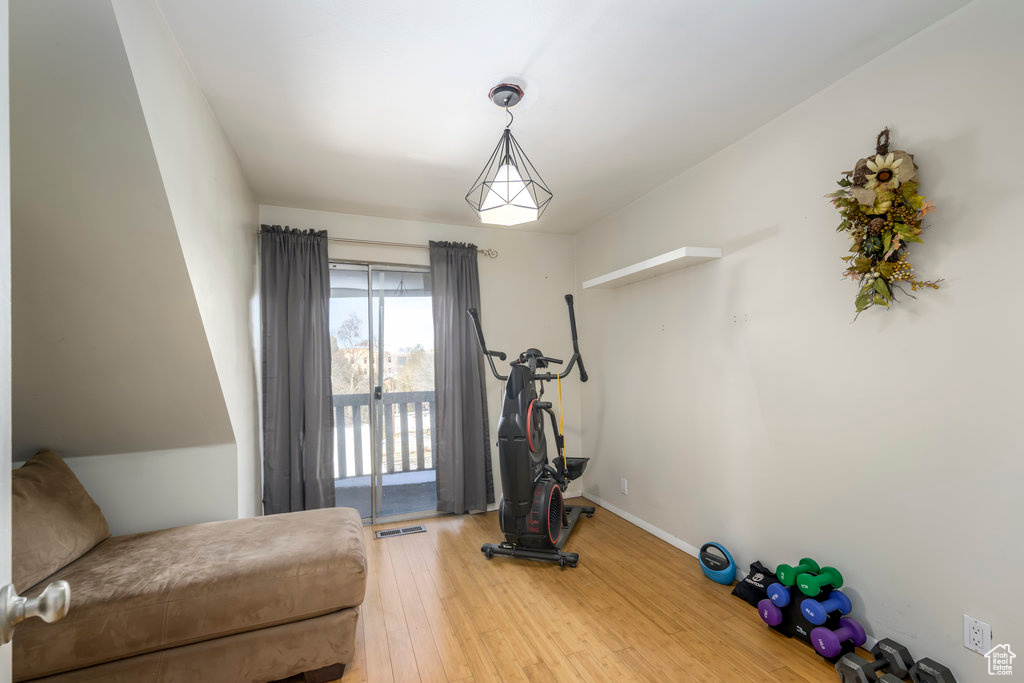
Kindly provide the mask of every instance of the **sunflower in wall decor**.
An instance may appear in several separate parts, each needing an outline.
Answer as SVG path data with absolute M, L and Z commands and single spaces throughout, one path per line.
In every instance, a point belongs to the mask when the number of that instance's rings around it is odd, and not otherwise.
M 908 290 L 938 289 L 940 280 L 923 281 L 915 276 L 907 253 L 910 243 L 923 241 L 920 236 L 924 229 L 923 219 L 936 208 L 919 193 L 918 168 L 912 155 L 902 150 L 889 151 L 890 132 L 888 127 L 877 136 L 875 154 L 859 160 L 852 171 L 846 171 L 838 182 L 840 189 L 827 196 L 839 212 L 842 220 L 836 231 L 847 233 L 851 240 L 850 254 L 844 257 L 848 267 L 843 274 L 858 283 L 858 291 L 855 301 L 856 316 L 871 306 L 889 307 L 898 300 L 896 292 L 915 298 Z

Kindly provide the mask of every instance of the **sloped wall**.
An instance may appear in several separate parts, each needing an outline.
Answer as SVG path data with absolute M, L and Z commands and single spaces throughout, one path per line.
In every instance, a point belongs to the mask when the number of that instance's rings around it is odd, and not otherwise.
M 13 342 L 13 422 L 15 459 L 22 460 L 44 445 L 64 454 L 104 508 L 115 531 L 127 532 L 237 516 L 238 505 L 236 444 L 229 413 L 136 88 L 109 0 L 16 0 L 11 7 Z
M 114 0 L 114 8 L 184 258 L 229 415 L 237 449 L 238 516 L 260 514 L 260 491 L 255 343 L 259 323 L 256 302 L 256 280 L 258 209 L 234 153 L 154 0 Z
M 13 327 L 13 417 L 15 458 L 23 458 L 45 445 L 69 456 L 147 451 L 233 442 L 231 425 L 142 112 L 109 0 L 56 0 L 44 3 L 19 0 L 11 6 L 12 249 Z
M 1020 225 L 1024 50 L 1024 5 L 1014 0 L 976 0 L 736 143 L 576 237 L 580 281 L 685 244 L 725 247 L 724 259 L 618 289 L 582 291 L 580 314 L 595 384 L 583 393 L 584 442 L 592 462 L 587 491 L 696 547 L 711 538 L 726 543 L 741 564 L 792 562 L 805 555 L 840 568 L 870 634 L 904 641 L 916 657 L 931 656 L 952 667 L 960 681 L 987 679 L 985 659 L 962 648 L 962 612 L 989 621 L 998 643 L 1024 643 L 1024 595 L 1019 588 L 1024 526 L 1020 493 L 1024 480 L 1019 429 L 1024 337 L 1016 278 L 1024 240 Z M 874 148 L 875 134 L 892 125 L 894 147 L 916 154 L 924 194 L 937 205 L 924 241 L 910 251 L 918 275 L 946 278 L 941 290 L 923 292 L 890 311 L 870 310 L 852 325 L 855 286 L 840 276 L 849 241 L 834 232 L 838 215 L 822 195 L 833 190 L 838 174 Z M 629 478 L 629 495 L 619 494 L 619 477 Z

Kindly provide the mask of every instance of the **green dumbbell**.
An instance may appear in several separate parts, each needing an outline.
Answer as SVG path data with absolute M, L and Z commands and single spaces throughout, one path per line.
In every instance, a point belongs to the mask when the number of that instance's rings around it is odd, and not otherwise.
M 797 576 L 797 583 L 799 588 L 802 593 L 810 597 L 818 596 L 824 586 L 829 585 L 836 589 L 843 585 L 843 579 L 839 571 L 833 567 L 825 567 L 820 569 L 817 575 L 809 573 L 802 573 Z
M 806 572 L 816 574 L 819 570 L 819 566 L 812 558 L 802 558 L 797 566 L 794 567 L 787 564 L 782 564 L 778 565 L 776 572 L 779 582 L 786 587 L 792 587 L 795 583 L 799 574 Z

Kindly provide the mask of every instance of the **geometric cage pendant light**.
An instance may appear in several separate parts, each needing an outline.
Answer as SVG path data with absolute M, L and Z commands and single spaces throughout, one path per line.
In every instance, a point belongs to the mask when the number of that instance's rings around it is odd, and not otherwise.
M 495 104 L 504 108 L 509 115 L 509 121 L 502 135 L 479 176 L 466 196 L 466 200 L 477 213 L 482 223 L 509 226 L 535 221 L 543 214 L 553 196 L 535 168 L 511 132 L 510 128 L 513 118 L 509 108 L 518 104 L 524 94 L 522 88 L 516 85 L 503 83 L 493 88 L 489 94 Z

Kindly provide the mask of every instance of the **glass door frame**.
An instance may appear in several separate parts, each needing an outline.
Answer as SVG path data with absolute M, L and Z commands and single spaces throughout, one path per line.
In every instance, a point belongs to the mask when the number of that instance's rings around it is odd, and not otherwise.
M 381 447 L 383 443 L 383 422 L 382 415 L 383 393 L 377 398 L 378 377 L 375 343 L 383 344 L 383 335 L 376 334 L 373 323 L 374 273 L 390 271 L 430 273 L 430 266 L 360 260 L 328 259 L 329 269 L 340 269 L 358 272 L 365 270 L 367 279 L 367 292 L 368 368 L 370 397 L 368 415 L 371 428 L 370 448 L 371 468 L 371 517 L 362 519 L 364 526 L 391 522 L 398 522 L 444 515 L 436 509 L 382 516 L 379 509 L 383 486 L 382 459 Z M 436 434 L 431 431 L 431 448 L 434 449 Z M 437 470 L 436 458 L 433 462 L 435 471 Z M 383 320 L 379 320 L 379 327 L 383 327 Z

